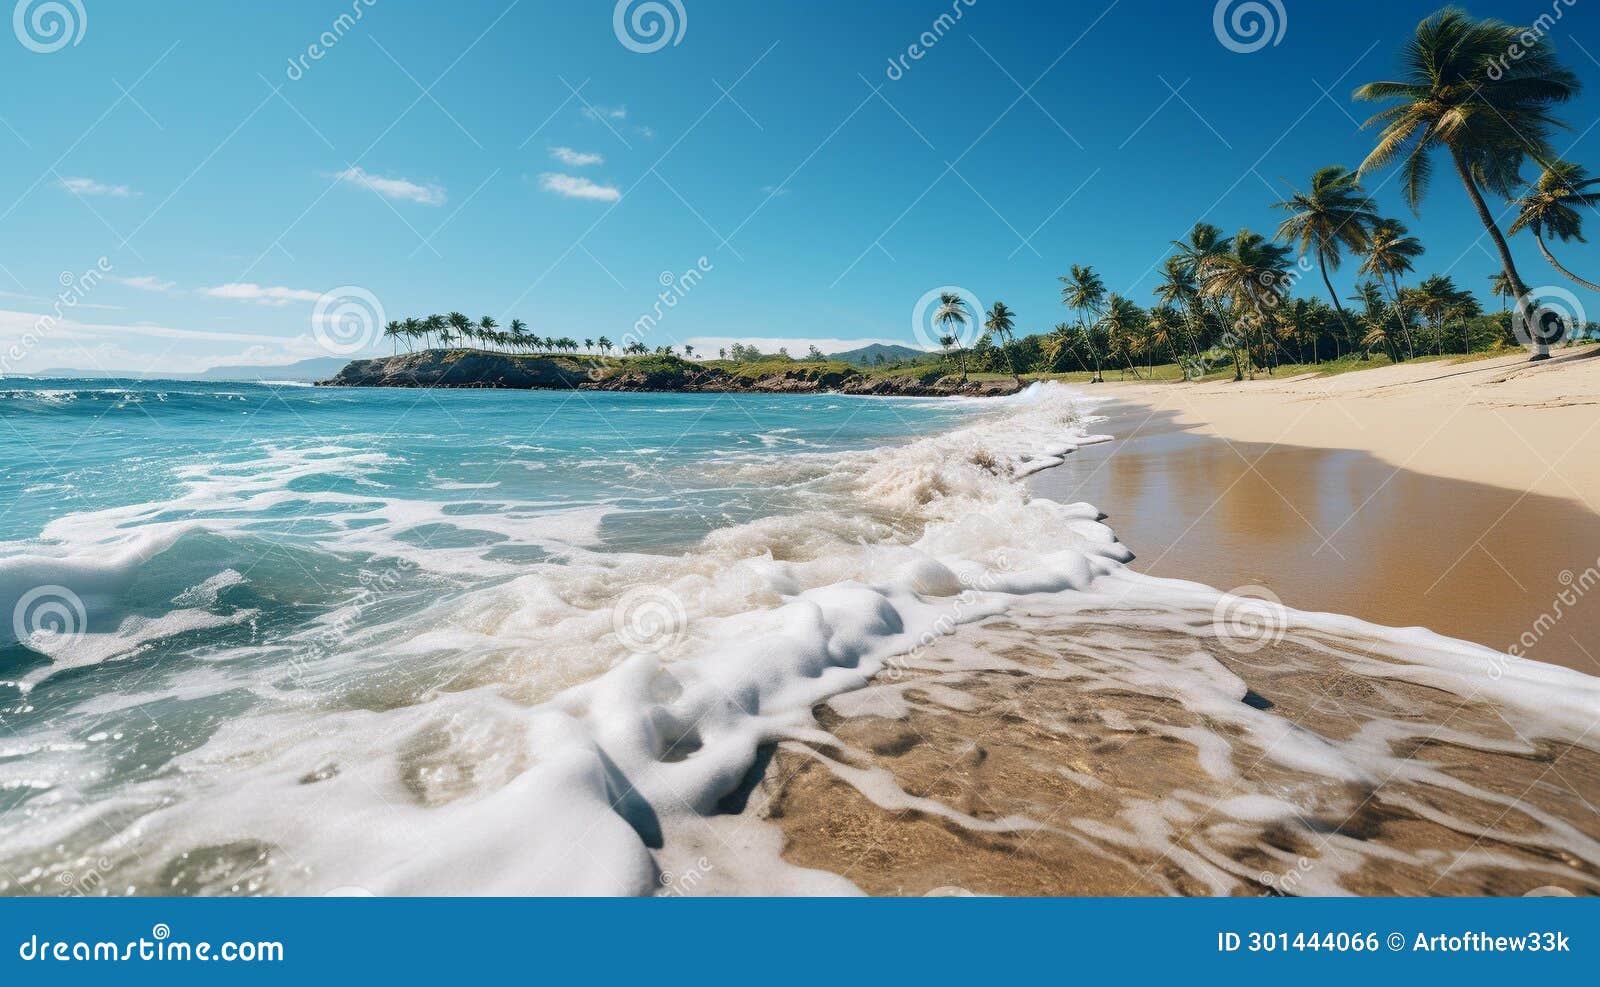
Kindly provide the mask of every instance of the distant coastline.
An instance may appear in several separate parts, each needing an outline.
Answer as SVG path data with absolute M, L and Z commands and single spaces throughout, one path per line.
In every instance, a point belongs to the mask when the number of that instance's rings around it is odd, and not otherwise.
M 722 360 L 695 362 L 668 355 L 625 357 L 584 357 L 549 355 L 514 355 L 471 349 L 432 349 L 389 357 L 354 360 L 329 379 L 317 381 L 319 387 L 396 387 L 663 392 L 837 393 L 885 396 L 1001 396 L 1016 393 L 1023 385 L 1014 378 L 991 375 L 967 378 L 928 366 L 874 372 L 837 361 L 776 360 L 747 363 Z

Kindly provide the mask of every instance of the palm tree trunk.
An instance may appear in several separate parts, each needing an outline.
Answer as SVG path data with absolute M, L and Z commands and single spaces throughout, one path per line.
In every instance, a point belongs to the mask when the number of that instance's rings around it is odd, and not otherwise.
M 1534 232 L 1536 241 L 1543 255 L 1550 265 L 1567 278 L 1593 291 L 1600 292 L 1600 286 L 1581 278 L 1566 268 L 1556 259 L 1548 248 L 1542 236 L 1542 231 L 1536 229 Z
M 1326 252 L 1319 244 L 1318 253 L 1318 259 L 1322 277 L 1336 311 L 1347 333 L 1353 333 L 1347 314 L 1344 310 L 1330 279 L 1326 263 Z
M 1396 272 L 1391 271 L 1392 292 L 1394 301 L 1401 325 L 1402 335 L 1406 342 L 1408 358 L 1414 359 L 1415 353 L 1409 330 L 1409 323 L 1404 309 Z
M 1504 273 L 1515 295 L 1529 332 L 1530 345 L 1533 351 L 1529 362 L 1549 359 L 1548 345 L 1533 332 L 1533 314 L 1527 288 L 1516 269 L 1507 243 L 1497 225 L 1476 183 L 1459 152 L 1452 150 L 1452 161 L 1466 189 L 1481 222 L 1493 241 L 1501 259 Z

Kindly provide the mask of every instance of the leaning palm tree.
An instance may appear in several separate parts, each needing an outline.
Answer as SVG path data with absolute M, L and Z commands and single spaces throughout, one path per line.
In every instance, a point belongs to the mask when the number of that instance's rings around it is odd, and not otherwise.
M 1379 221 L 1372 202 L 1361 189 L 1358 175 L 1337 164 L 1318 169 L 1313 175 L 1307 191 L 1295 190 L 1288 199 L 1273 204 L 1290 213 L 1277 230 L 1276 237 L 1297 246 L 1301 258 L 1314 251 L 1328 293 L 1341 320 L 1346 320 L 1346 315 L 1331 282 L 1329 271 L 1339 269 L 1344 249 L 1359 253 L 1366 244 L 1370 230 Z
M 986 334 L 999 339 L 1003 357 L 1008 368 L 1019 386 L 1021 382 L 1010 354 L 1010 343 L 1013 335 L 1015 323 L 1015 313 L 1000 301 L 995 301 L 986 316 L 984 327 Z
M 940 305 L 933 317 L 934 324 L 945 331 L 955 327 L 954 335 L 959 339 L 961 333 L 973 316 L 965 301 L 959 294 L 951 292 L 942 292 L 940 296 Z M 961 378 L 964 382 L 967 378 L 965 359 L 963 356 L 961 366 Z
M 1413 261 L 1424 253 L 1424 248 L 1418 239 L 1410 235 L 1403 223 L 1395 219 L 1383 219 L 1378 222 L 1371 231 L 1360 273 L 1372 276 L 1391 288 L 1391 295 L 1398 313 L 1408 356 L 1415 357 L 1415 350 L 1409 335 L 1409 322 L 1406 318 L 1399 281 L 1400 276 L 1413 270 Z
M 1402 79 L 1364 84 L 1354 94 L 1359 100 L 1398 101 L 1372 117 L 1366 125 L 1384 125 L 1376 145 L 1360 168 L 1363 174 L 1401 160 L 1403 193 L 1414 211 L 1418 209 L 1431 173 L 1431 151 L 1445 150 L 1501 260 L 1502 267 L 1525 318 L 1532 322 L 1527 288 L 1516 269 L 1509 247 L 1485 201 L 1484 190 L 1509 199 L 1520 182 L 1519 169 L 1528 156 L 1548 162 L 1558 158 L 1548 141 L 1552 131 L 1561 126 L 1551 109 L 1574 98 L 1580 87 L 1579 79 L 1558 61 L 1546 34 L 1492 20 L 1478 20 L 1451 6 L 1421 21 L 1402 53 Z M 1548 359 L 1548 345 L 1534 338 L 1532 360 Z M 1505 58 L 1507 51 L 1522 52 L 1514 61 Z
M 383 335 L 391 340 L 392 354 L 397 355 L 397 351 L 398 341 L 402 332 L 402 323 L 397 320 L 387 322 L 383 331 Z
M 497 332 L 498 322 L 491 316 L 485 315 L 479 320 L 478 329 L 482 335 L 499 345 L 503 344 L 503 335 Z
M 1091 382 L 1103 382 L 1100 356 L 1089 329 L 1089 315 L 1096 315 L 1096 322 L 1106 298 L 1106 289 L 1103 281 L 1091 266 L 1072 264 L 1067 276 L 1057 277 L 1061 285 L 1062 305 L 1074 311 L 1079 319 L 1080 336 L 1089 348 L 1094 367 L 1094 373 Z
M 614 345 L 608 337 L 601 335 L 597 340 L 597 345 L 602 354 L 608 354 Z
M 1593 208 L 1600 203 L 1600 192 L 1585 190 L 1600 183 L 1600 179 L 1588 178 L 1584 169 L 1577 164 L 1556 160 L 1547 165 L 1536 183 L 1514 202 L 1520 207 L 1520 214 L 1507 230 L 1508 235 L 1514 235 L 1525 228 L 1532 232 L 1541 252 L 1550 265 L 1567 278 L 1593 291 L 1600 291 L 1600 286 L 1577 275 L 1561 264 L 1548 248 L 1544 236 L 1546 232 L 1563 243 L 1574 238 L 1581 243 L 1586 241 L 1581 232 L 1582 217 L 1577 207 Z

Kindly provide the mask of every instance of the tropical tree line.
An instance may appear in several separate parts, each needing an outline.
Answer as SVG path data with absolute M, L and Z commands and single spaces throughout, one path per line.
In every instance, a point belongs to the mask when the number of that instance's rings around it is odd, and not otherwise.
M 1230 235 L 1203 221 L 1173 245 L 1148 307 L 1110 290 L 1092 266 L 1075 264 L 1059 279 L 1061 304 L 1071 316 L 1043 334 L 1014 339 L 1015 313 L 999 301 L 988 313 L 972 313 L 958 295 L 945 295 L 934 315 L 945 357 L 965 376 L 971 370 L 997 372 L 1083 370 L 1100 380 L 1108 367 L 1135 376 L 1159 362 L 1179 364 L 1187 377 L 1231 365 L 1237 378 L 1295 364 L 1380 352 L 1397 361 L 1425 354 L 1468 353 L 1500 345 L 1528 343 L 1534 360 L 1545 358 L 1564 327 L 1549 324 L 1512 258 L 1506 238 L 1527 230 L 1554 271 L 1588 289 L 1600 287 L 1559 262 L 1549 243 L 1583 242 L 1582 210 L 1600 203 L 1599 180 L 1557 153 L 1550 138 L 1566 126 L 1553 111 L 1577 95 L 1580 80 L 1558 61 L 1547 39 L 1492 19 L 1479 20 L 1452 6 L 1423 19 L 1402 53 L 1400 79 L 1361 85 L 1354 98 L 1387 104 L 1365 124 L 1380 130 L 1374 148 L 1356 170 L 1330 164 L 1272 206 L 1286 215 L 1270 236 L 1244 228 Z M 1447 274 L 1433 273 L 1409 285 L 1425 249 L 1400 219 L 1384 215 L 1362 185 L 1366 177 L 1394 165 L 1406 205 L 1419 214 L 1437 159 L 1448 162 L 1496 250 L 1501 269 L 1489 279 L 1488 293 L 1501 301 L 1501 313 L 1487 315 L 1474 293 Z M 1330 277 L 1348 261 L 1358 263 L 1355 291 L 1342 298 Z M 1517 215 L 1504 233 L 1489 206 L 1489 197 L 1508 202 Z M 1327 299 L 1293 295 L 1302 278 L 1315 275 Z M 1520 177 L 1530 161 L 1541 173 L 1530 186 Z

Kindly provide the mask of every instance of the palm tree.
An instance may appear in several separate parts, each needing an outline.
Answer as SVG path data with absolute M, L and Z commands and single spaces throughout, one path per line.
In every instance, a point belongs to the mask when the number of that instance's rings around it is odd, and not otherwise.
M 453 311 L 445 317 L 445 323 L 456 332 L 458 336 L 464 339 L 476 338 L 478 334 L 470 318 L 458 311 Z
M 450 325 L 444 316 L 437 314 L 432 314 L 420 320 L 406 320 L 415 324 L 420 335 L 436 334 L 442 337 Z
M 1369 230 L 1379 221 L 1372 202 L 1361 189 L 1358 175 L 1339 165 L 1330 165 L 1319 169 L 1313 174 L 1310 189 L 1304 192 L 1295 190 L 1289 199 L 1274 203 L 1274 207 L 1288 211 L 1290 215 L 1281 224 L 1276 233 L 1277 238 L 1297 245 L 1301 259 L 1314 250 L 1329 295 L 1342 321 L 1347 318 L 1331 282 L 1329 270 L 1337 270 L 1341 263 L 1343 249 L 1360 252 L 1367 242 Z
M 1577 77 L 1559 63 L 1545 34 L 1488 19 L 1478 20 L 1451 6 L 1423 19 L 1402 52 L 1402 80 L 1367 83 L 1355 90 L 1355 99 L 1398 102 L 1368 119 L 1366 126 L 1384 124 L 1377 144 L 1359 169 L 1363 174 L 1402 159 L 1403 194 L 1415 212 L 1419 208 L 1431 171 L 1430 151 L 1442 148 L 1448 155 L 1485 230 L 1494 243 L 1510 285 L 1526 318 L 1532 322 L 1527 288 L 1516 269 L 1509 247 L 1484 199 L 1484 190 L 1509 199 L 1520 182 L 1519 169 L 1528 155 L 1545 162 L 1557 159 L 1548 137 L 1560 125 L 1551 108 L 1572 99 L 1581 87 Z M 1548 359 L 1548 345 L 1535 337 L 1531 360 Z M 1507 61 L 1507 51 L 1521 51 L 1519 58 Z
M 1198 221 L 1188 235 L 1187 239 L 1170 241 L 1176 251 L 1173 261 L 1193 279 L 1200 288 L 1200 298 L 1210 298 L 1214 315 L 1220 327 L 1226 327 L 1228 321 L 1219 297 L 1205 293 L 1203 270 L 1216 258 L 1226 254 L 1232 249 L 1232 238 L 1224 236 L 1218 226 Z M 1243 379 L 1234 334 L 1225 331 L 1223 341 L 1235 354 L 1235 379 Z
M 942 292 L 940 296 L 940 305 L 933 317 L 934 324 L 945 330 L 955 327 L 954 335 L 958 338 L 968 323 L 973 317 L 964 299 L 958 294 L 951 292 Z M 961 360 L 961 378 L 963 382 L 967 379 L 966 364 L 964 354 Z
M 1103 281 L 1091 266 L 1073 264 L 1069 269 L 1069 275 L 1057 278 L 1061 285 L 1062 304 L 1078 314 L 1080 334 L 1089 349 L 1094 366 L 1094 373 L 1091 382 L 1104 382 L 1099 353 L 1089 332 L 1089 314 L 1098 315 L 1106 297 L 1106 291 Z
M 690 344 L 684 344 L 683 347 L 685 356 L 692 358 L 694 350 L 694 347 Z
M 1491 296 L 1502 298 L 1502 312 L 1507 310 L 1507 302 L 1513 294 L 1510 284 L 1503 271 L 1489 275 Z
M 397 349 L 398 341 L 402 332 L 402 323 L 396 320 L 387 322 L 383 331 L 383 335 L 391 339 L 392 353 L 397 355 Z
M 1016 314 L 1000 301 L 995 301 L 984 322 L 986 334 L 999 338 L 1003 356 L 1008 368 L 1019 385 L 1021 381 L 1011 357 L 1009 346 L 1013 334 Z
M 526 323 L 519 319 L 513 319 L 508 326 L 510 337 L 513 345 L 521 350 L 526 345 L 528 338 L 526 331 Z
M 1546 231 L 1563 243 L 1574 238 L 1581 243 L 1586 241 L 1581 232 L 1582 217 L 1577 207 L 1593 207 L 1600 202 L 1600 193 L 1584 190 L 1599 183 L 1600 179 L 1588 178 L 1584 169 L 1577 164 L 1557 160 L 1546 166 L 1537 182 L 1515 201 L 1522 211 L 1507 230 L 1508 235 L 1514 235 L 1525 228 L 1531 231 L 1543 255 L 1550 265 L 1567 278 L 1593 291 L 1600 291 L 1600 287 L 1570 271 L 1558 261 L 1549 249 L 1543 237 Z
M 614 345 L 608 337 L 601 335 L 596 342 L 602 354 L 608 354 Z
M 1203 305 L 1193 269 L 1180 256 L 1168 257 L 1163 266 L 1163 278 L 1154 291 L 1159 304 L 1173 307 L 1183 313 L 1183 324 L 1195 361 L 1196 370 L 1203 362 L 1199 342 L 1204 329 L 1204 318 Z M 1186 368 L 1185 374 L 1186 380 L 1189 374 Z
M 1136 378 L 1140 378 L 1133 359 L 1139 333 L 1146 320 L 1145 314 L 1136 303 L 1113 292 L 1108 298 L 1100 323 L 1105 332 L 1110 352 L 1121 357 L 1124 367 L 1133 372 Z
M 492 316 L 485 315 L 479 320 L 478 329 L 482 335 L 498 345 L 502 340 L 501 335 L 496 331 L 498 324 Z
M 1231 250 L 1209 255 L 1198 269 L 1203 294 L 1216 299 L 1229 297 L 1236 312 L 1253 314 L 1253 320 L 1239 320 L 1245 327 L 1245 352 L 1251 364 L 1251 376 L 1258 364 L 1248 342 L 1250 324 L 1254 324 L 1265 346 L 1271 320 L 1269 311 L 1276 308 L 1288 283 L 1289 249 L 1247 229 L 1241 229 L 1231 240 Z M 1236 363 L 1236 380 L 1242 378 Z
M 1408 356 L 1415 357 L 1415 351 L 1409 333 L 1409 321 L 1406 317 L 1399 283 L 1399 276 L 1413 271 L 1413 261 L 1425 252 L 1421 242 L 1409 234 L 1403 223 L 1395 219 L 1382 219 L 1372 229 L 1366 249 L 1366 256 L 1359 270 L 1361 274 L 1371 275 L 1391 288 L 1391 295 L 1398 313 Z
M 943 352 L 944 358 L 947 363 L 951 360 L 952 351 L 958 339 L 953 335 L 946 334 L 939 337 L 938 342 Z

